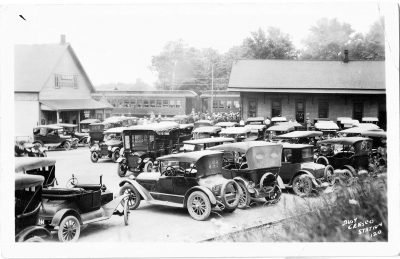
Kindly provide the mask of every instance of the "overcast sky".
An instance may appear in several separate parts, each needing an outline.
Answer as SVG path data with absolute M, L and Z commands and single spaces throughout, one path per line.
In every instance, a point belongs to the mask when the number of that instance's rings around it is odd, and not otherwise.
M 182 39 L 191 46 L 198 48 L 212 47 L 222 53 L 226 52 L 230 47 L 241 44 L 244 38 L 260 27 L 265 29 L 271 26 L 278 27 L 291 35 L 296 47 L 301 48 L 301 40 L 307 36 L 310 27 L 323 17 L 332 18 L 337 18 L 342 22 L 350 23 L 353 29 L 359 32 L 366 33 L 373 22 L 379 18 L 378 4 L 344 4 L 320 3 L 318 4 L 179 4 L 155 5 L 41 5 L 12 7 L 8 10 L 15 13 L 14 27 L 16 44 L 35 44 L 58 43 L 60 38 L 60 34 L 65 34 L 67 42 L 70 42 L 94 85 L 99 85 L 104 83 L 121 82 L 127 83 L 135 82 L 138 77 L 150 84 L 156 81 L 156 77 L 148 68 L 151 63 L 151 57 L 160 53 L 166 42 Z M 26 21 L 18 17 L 19 14 L 23 15 Z M 381 12 L 384 6 L 380 4 Z

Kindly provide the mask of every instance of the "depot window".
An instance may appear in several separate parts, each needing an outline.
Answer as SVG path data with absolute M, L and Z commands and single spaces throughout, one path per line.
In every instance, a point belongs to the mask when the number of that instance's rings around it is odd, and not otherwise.
M 329 102 L 327 101 L 319 101 L 318 108 L 318 118 L 328 118 L 329 112 Z
M 170 108 L 175 108 L 175 100 L 170 100 Z
M 272 117 L 277 117 L 282 115 L 282 104 L 281 106 L 282 102 L 279 100 L 273 100 L 272 103 Z
M 240 104 L 239 101 L 234 101 L 234 103 L 233 103 L 235 108 L 240 108 Z
M 137 100 L 137 106 L 138 108 L 142 108 L 143 107 L 142 100 Z
M 129 99 L 125 99 L 124 102 L 124 107 L 130 107 L 130 100 Z
M 219 104 L 219 102 L 217 101 L 213 101 L 213 108 L 218 108 Z
M 149 100 L 144 100 L 144 105 L 142 106 L 146 107 L 149 107 Z
M 136 100 L 132 99 L 131 100 L 131 107 L 134 108 L 135 108 L 136 104 Z
M 225 101 L 219 101 L 219 108 L 224 108 L 225 106 Z
M 176 102 L 176 108 L 182 108 L 181 102 L 182 101 L 178 100 Z
M 156 100 L 150 100 L 150 107 L 156 107 Z
M 227 109 L 231 109 L 232 107 L 232 101 L 227 101 L 226 103 L 226 107 Z
M 156 107 L 162 107 L 162 100 L 157 100 L 156 105 Z

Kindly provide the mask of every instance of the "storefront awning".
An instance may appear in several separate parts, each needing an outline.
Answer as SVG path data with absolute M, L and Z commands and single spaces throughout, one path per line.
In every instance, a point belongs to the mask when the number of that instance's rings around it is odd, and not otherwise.
M 51 110 L 55 111 L 72 110 L 87 110 L 102 109 L 111 108 L 106 105 L 96 101 L 92 99 L 65 99 L 63 100 L 40 100 L 41 106 L 41 110 Z

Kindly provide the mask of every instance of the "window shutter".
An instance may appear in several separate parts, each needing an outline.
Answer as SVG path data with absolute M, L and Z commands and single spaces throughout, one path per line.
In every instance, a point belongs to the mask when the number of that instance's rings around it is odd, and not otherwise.
M 55 88 L 58 89 L 60 88 L 60 79 L 59 75 L 55 75 Z

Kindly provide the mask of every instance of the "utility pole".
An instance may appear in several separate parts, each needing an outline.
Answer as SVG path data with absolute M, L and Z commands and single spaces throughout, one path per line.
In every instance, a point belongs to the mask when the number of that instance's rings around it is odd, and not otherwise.
M 212 74 L 212 78 L 211 93 L 211 115 L 213 112 L 213 62 L 211 65 L 212 72 L 211 70 Z

